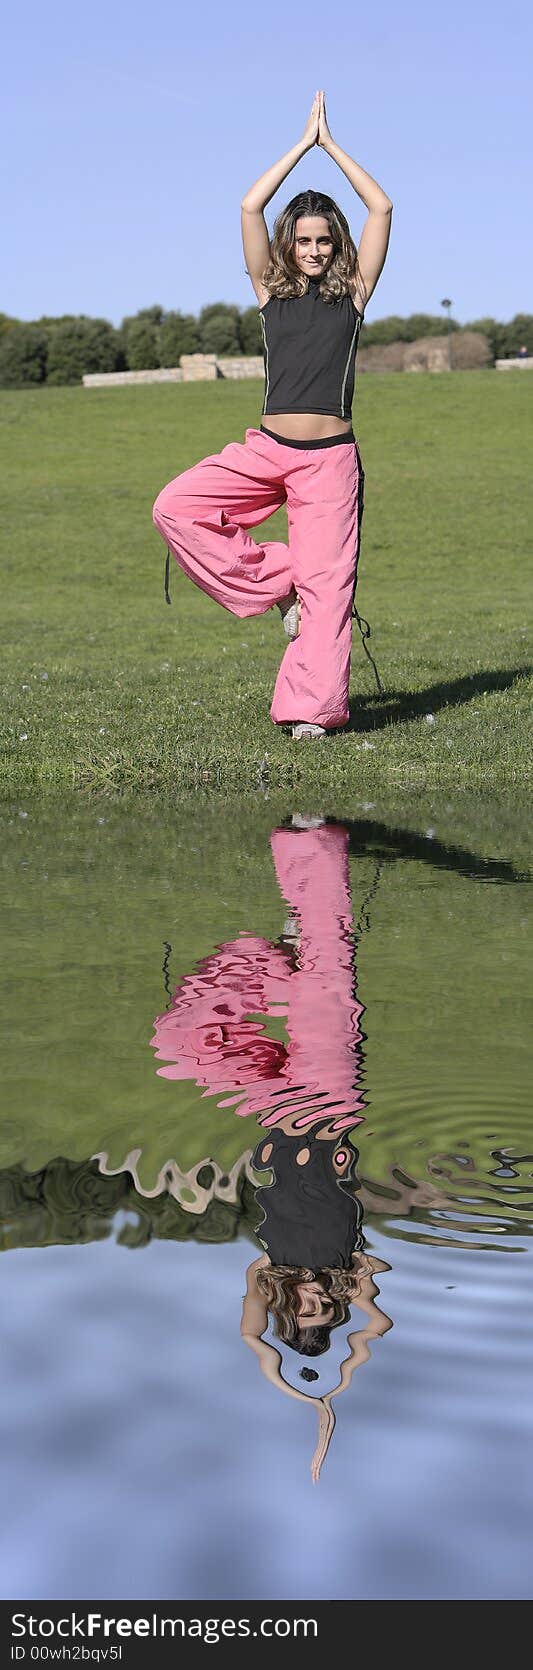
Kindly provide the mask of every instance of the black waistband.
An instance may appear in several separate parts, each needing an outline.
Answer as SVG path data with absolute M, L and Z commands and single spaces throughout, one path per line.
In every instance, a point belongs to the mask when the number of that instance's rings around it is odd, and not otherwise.
M 354 444 L 355 436 L 352 429 L 346 432 L 326 437 L 304 440 L 291 439 L 273 433 L 261 423 L 260 430 L 276 441 L 284 445 L 307 450 L 327 447 L 338 444 Z

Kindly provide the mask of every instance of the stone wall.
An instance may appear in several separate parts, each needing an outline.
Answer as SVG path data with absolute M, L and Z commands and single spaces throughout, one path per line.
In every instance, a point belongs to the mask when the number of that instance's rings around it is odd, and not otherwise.
M 405 344 L 403 362 L 403 370 L 407 372 L 429 371 L 434 372 L 445 372 L 450 370 L 450 364 L 448 343 L 446 338 L 438 337 L 426 337 Z
M 403 370 L 404 355 L 406 346 L 404 342 L 394 342 L 386 345 L 375 344 L 367 347 L 359 347 L 355 363 L 356 380 L 361 375 L 365 373 L 377 373 Z
M 450 369 L 446 338 L 427 337 L 418 339 L 411 343 L 397 341 L 387 344 L 375 344 L 359 349 L 356 360 L 356 374 L 388 372 L 417 372 L 421 371 L 444 372 Z
M 504 359 L 496 359 L 495 366 L 496 370 L 519 369 L 533 369 L 533 355 Z
M 85 374 L 82 379 L 83 387 L 112 386 L 117 386 L 152 383 L 157 382 L 180 382 L 184 380 L 184 372 L 179 368 L 171 368 L 167 369 L 159 369 L 105 373 Z
M 224 379 L 262 378 L 265 372 L 263 355 L 219 358 L 215 354 L 181 355 L 179 368 L 165 368 L 139 371 L 87 374 L 82 379 L 84 388 L 171 382 L 189 382 Z M 423 338 L 408 344 L 400 342 L 360 349 L 356 361 L 356 373 L 387 371 L 421 371 L 444 372 L 450 369 L 447 337 Z M 488 361 L 489 351 L 485 338 L 478 333 L 454 333 L 452 348 L 455 369 L 475 369 Z M 532 356 L 495 360 L 495 370 L 533 369 Z
M 83 387 L 114 386 L 170 382 L 190 382 L 223 379 L 263 378 L 264 364 L 263 355 L 218 359 L 216 354 L 197 354 L 181 355 L 179 368 L 160 368 L 142 371 L 128 371 L 108 373 L 85 374 L 82 379 Z
M 217 376 L 217 356 L 213 354 L 206 354 L 196 353 L 194 354 L 183 354 L 180 358 L 180 365 L 184 382 L 203 380 L 215 380 Z
M 381 345 L 377 344 L 359 348 L 356 364 L 356 373 L 391 371 L 445 373 L 454 370 L 482 369 L 491 365 L 491 352 L 488 340 L 484 333 L 463 329 L 446 335 L 423 337 L 409 343 L 398 341 Z
M 224 378 L 235 379 L 255 377 L 263 377 L 264 371 L 264 360 L 262 356 L 250 356 L 238 358 L 222 358 L 217 363 L 218 375 Z

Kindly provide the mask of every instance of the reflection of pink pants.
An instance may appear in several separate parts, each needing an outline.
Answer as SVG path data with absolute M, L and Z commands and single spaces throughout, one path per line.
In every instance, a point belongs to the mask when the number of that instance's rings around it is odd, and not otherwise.
M 359 550 L 365 474 L 355 438 L 328 446 L 305 449 L 276 441 L 259 429 L 246 429 L 244 444 L 235 441 L 181 473 L 160 492 L 153 507 L 153 521 L 185 573 L 203 590 L 240 618 L 263 613 L 296 589 L 301 601 L 301 632 L 288 646 L 278 672 L 270 714 L 276 723 L 306 720 L 331 728 L 347 723 L 351 643 L 351 615 Z M 278 540 L 254 542 L 247 530 L 262 523 L 286 502 L 290 544 Z
M 330 1115 L 332 1131 L 348 1130 L 361 1122 L 365 1105 L 362 1083 L 363 1006 L 356 997 L 348 859 L 349 836 L 343 825 L 327 825 L 306 831 L 278 828 L 271 833 L 271 845 L 279 888 L 298 920 L 300 945 L 296 965 L 288 951 L 249 934 L 221 945 L 178 983 L 170 1009 L 156 1018 L 152 1044 L 158 1061 L 169 1063 L 156 1069 L 161 1077 L 173 1080 L 194 1079 L 206 1096 L 226 1092 L 218 1107 L 234 1107 L 240 1117 L 255 1115 L 262 1126 L 275 1126 L 293 1112 L 303 1129 Z M 260 1015 L 280 1016 L 285 1022 L 288 1045 L 264 1033 Z

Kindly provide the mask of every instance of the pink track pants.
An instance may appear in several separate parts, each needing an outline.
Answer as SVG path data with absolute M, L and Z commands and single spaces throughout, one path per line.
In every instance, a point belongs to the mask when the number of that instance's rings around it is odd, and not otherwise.
M 364 491 L 364 472 L 357 442 L 353 436 L 332 445 L 304 448 L 276 440 L 260 429 L 246 429 L 244 443 L 233 441 L 180 474 L 160 491 L 153 508 L 153 521 L 183 570 L 205 592 L 240 618 L 260 614 L 288 596 L 293 585 L 301 601 L 301 629 L 297 638 L 289 642 L 277 675 L 270 715 L 275 724 L 309 720 L 330 729 L 347 723 L 353 600 L 356 581 Z M 286 502 L 290 541 L 254 541 L 247 530 L 263 522 Z

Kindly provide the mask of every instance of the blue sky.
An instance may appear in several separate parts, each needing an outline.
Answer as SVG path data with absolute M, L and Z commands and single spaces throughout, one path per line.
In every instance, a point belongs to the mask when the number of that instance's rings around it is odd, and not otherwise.
M 372 15 L 347 0 L 245 5 L 243 0 L 183 6 L 160 0 L 146 6 L 98 0 L 82 10 L 57 0 L 43 7 L 32 2 L 12 9 L 4 24 L 3 216 L 5 239 L 0 310 L 21 318 L 82 312 L 118 321 L 152 302 L 194 313 L 213 300 L 256 305 L 240 242 L 240 200 L 253 182 L 301 136 L 317 85 L 325 88 L 329 126 L 336 141 L 379 182 L 395 203 L 388 261 L 367 309 L 368 322 L 390 313 L 439 312 L 443 296 L 453 298 L 452 315 L 461 323 L 488 313 L 506 321 L 519 311 L 532 312 L 531 135 L 528 112 L 533 34 L 529 8 L 512 0 L 497 10 L 476 1 L 429 8 L 426 0 L 385 1 Z M 298 191 L 312 185 L 333 195 L 346 215 L 357 244 L 367 210 L 332 160 L 315 146 L 288 176 L 265 211 L 270 231 L 278 209 Z

